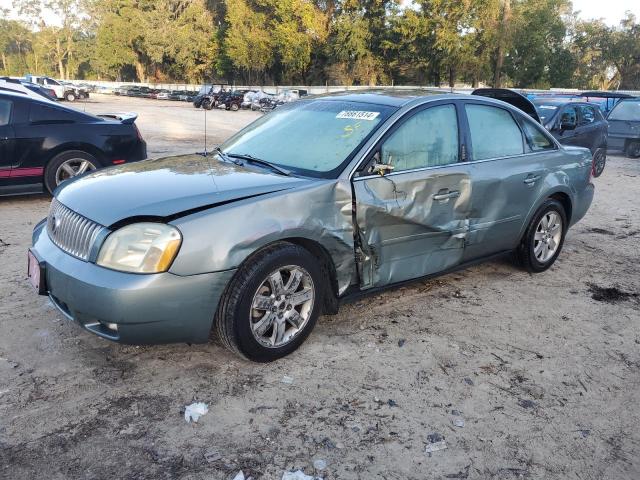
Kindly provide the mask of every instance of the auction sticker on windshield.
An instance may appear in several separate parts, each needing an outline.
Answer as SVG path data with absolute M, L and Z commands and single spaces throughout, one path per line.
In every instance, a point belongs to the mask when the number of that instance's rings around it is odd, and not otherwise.
M 340 111 L 336 116 L 337 119 L 352 119 L 372 121 L 379 116 L 380 112 L 362 111 Z

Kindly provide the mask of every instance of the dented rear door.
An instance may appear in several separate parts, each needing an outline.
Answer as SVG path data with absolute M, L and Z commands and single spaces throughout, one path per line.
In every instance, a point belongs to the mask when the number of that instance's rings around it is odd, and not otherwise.
M 383 138 L 375 153 L 379 162 L 394 166 L 394 171 L 383 176 L 363 174 L 353 180 L 355 198 L 356 248 L 361 288 L 378 287 L 435 273 L 458 265 L 463 257 L 465 238 L 468 232 L 469 202 L 471 187 L 468 166 L 459 162 L 463 149 L 460 140 L 456 108 L 453 103 L 429 106 L 402 119 L 398 126 Z

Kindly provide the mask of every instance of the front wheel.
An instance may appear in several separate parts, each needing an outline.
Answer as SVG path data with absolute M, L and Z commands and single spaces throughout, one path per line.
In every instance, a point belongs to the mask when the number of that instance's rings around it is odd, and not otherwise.
M 234 112 L 239 110 L 239 105 L 235 103 L 232 103 L 230 107 L 231 111 L 235 111 Z
M 215 322 L 218 335 L 228 349 L 252 361 L 267 362 L 284 357 L 298 348 L 312 331 L 319 316 L 323 299 L 321 270 L 315 257 L 303 247 L 284 242 L 279 242 L 257 253 L 242 265 L 230 283 L 220 303 Z
M 598 177 L 602 174 L 605 167 L 606 161 L 606 148 L 600 148 L 596 150 L 593 156 L 593 176 Z
M 65 100 L 69 102 L 73 102 L 76 100 L 76 96 L 75 93 L 71 92 L 67 92 L 64 96 Z
M 636 141 L 629 143 L 626 150 L 627 156 L 631 158 L 639 158 L 640 156 L 640 141 Z
M 517 254 L 521 264 L 528 271 L 534 273 L 543 272 L 552 266 L 561 251 L 568 226 L 566 215 L 563 205 L 555 199 L 548 199 L 538 210 L 532 219 L 521 241 Z

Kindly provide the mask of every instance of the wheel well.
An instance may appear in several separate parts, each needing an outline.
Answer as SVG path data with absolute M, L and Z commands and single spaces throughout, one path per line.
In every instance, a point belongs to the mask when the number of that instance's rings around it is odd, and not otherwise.
M 570 224 L 572 212 L 572 205 L 570 197 L 566 193 L 558 192 L 548 197 L 559 201 L 563 205 L 567 219 L 567 222 Z
M 328 251 L 322 245 L 315 241 L 305 238 L 296 237 L 292 238 L 286 238 L 281 240 L 298 245 L 304 248 L 317 258 L 321 265 L 321 268 L 326 280 L 325 289 L 325 295 L 323 309 L 323 314 L 336 314 L 338 310 L 338 295 L 337 276 L 334 263 Z
M 48 157 L 44 165 L 46 169 L 46 167 L 50 161 L 58 155 L 65 152 L 77 150 L 78 151 L 82 151 L 92 155 L 99 161 L 102 167 L 108 166 L 105 158 L 103 152 L 94 146 L 89 144 L 77 143 L 69 143 L 60 145 L 48 153 Z

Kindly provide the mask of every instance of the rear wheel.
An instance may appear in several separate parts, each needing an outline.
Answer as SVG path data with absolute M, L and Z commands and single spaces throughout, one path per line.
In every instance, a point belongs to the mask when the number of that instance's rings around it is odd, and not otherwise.
M 606 161 L 606 149 L 600 148 L 596 150 L 593 156 L 593 177 L 599 177 L 602 173 L 605 167 Z
M 280 242 L 264 249 L 242 265 L 225 291 L 216 316 L 216 328 L 220 338 L 227 348 L 250 360 L 258 362 L 269 362 L 288 355 L 301 345 L 315 326 L 322 304 L 322 275 L 317 260 L 304 248 L 290 243 Z
M 628 157 L 633 158 L 639 158 L 640 156 L 640 142 L 638 141 L 633 141 L 628 144 L 626 151 Z
M 520 262 L 525 269 L 534 273 L 545 271 L 554 263 L 561 251 L 563 245 L 567 227 L 567 220 L 565 210 L 561 203 L 553 199 L 548 199 L 538 210 L 531 221 L 524 235 L 517 252 Z
M 74 150 L 61 153 L 50 160 L 45 169 L 44 178 L 45 188 L 51 193 L 62 183 L 66 180 L 96 169 L 100 165 L 95 157 L 87 152 Z

